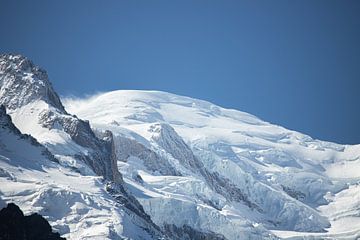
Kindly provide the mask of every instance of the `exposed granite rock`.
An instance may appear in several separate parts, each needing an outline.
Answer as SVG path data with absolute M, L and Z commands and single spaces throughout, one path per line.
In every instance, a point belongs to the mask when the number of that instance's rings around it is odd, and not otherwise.
M 59 98 L 48 79 L 47 72 L 33 64 L 29 59 L 20 55 L 4 54 L 0 54 L 0 104 L 4 104 L 8 108 L 12 110 L 20 107 L 36 100 L 43 100 L 47 103 L 63 112 L 66 112 Z
M 39 123 L 44 127 L 51 129 L 60 129 L 67 133 L 76 144 L 85 148 L 89 149 L 88 154 L 84 154 L 80 153 L 75 155 L 76 158 L 81 160 L 91 167 L 94 172 L 108 180 L 113 181 L 118 183 L 122 181 L 121 175 L 118 171 L 117 164 L 111 151 L 113 150 L 111 139 L 106 140 L 98 139 L 92 131 L 88 122 L 78 119 L 76 116 L 68 114 L 64 108 L 57 94 L 54 90 L 49 80 L 46 72 L 34 64 L 24 56 L 9 54 L 2 54 L 0 57 L 0 104 L 4 105 L 8 110 L 14 111 L 26 105 L 39 100 L 46 102 L 50 106 L 39 113 Z

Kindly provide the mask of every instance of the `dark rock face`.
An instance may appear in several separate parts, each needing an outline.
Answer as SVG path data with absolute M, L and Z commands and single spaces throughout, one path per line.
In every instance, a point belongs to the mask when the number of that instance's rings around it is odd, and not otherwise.
M 306 199 L 306 195 L 300 191 L 295 190 L 289 187 L 282 185 L 281 186 L 286 193 L 290 196 L 300 201 L 304 201 Z
M 0 210 L 0 240 L 65 240 L 65 238 L 60 237 L 59 233 L 53 233 L 50 224 L 40 215 L 36 213 L 28 216 L 25 216 L 18 206 L 10 202 L 5 209 Z
M 107 130 L 102 134 L 101 141 L 104 143 L 106 150 L 107 153 L 110 153 L 110 166 L 111 176 L 113 177 L 113 181 L 116 183 L 122 183 L 123 181 L 122 176 L 118 170 L 117 165 L 117 158 L 115 148 L 114 137 L 112 132 L 108 130 Z
M 81 120 L 74 116 L 49 110 L 43 110 L 39 116 L 39 123 L 44 127 L 49 129 L 60 128 L 70 136 L 73 141 L 77 144 L 90 150 L 88 155 L 83 154 L 74 156 L 78 159 L 81 160 L 91 167 L 96 174 L 102 176 L 106 179 L 118 183 L 122 183 L 122 177 L 117 169 L 117 165 L 112 133 L 108 131 L 100 138 L 97 137 L 91 128 L 88 121 Z
M 182 227 L 178 227 L 172 224 L 168 224 L 164 225 L 165 232 L 174 239 L 189 240 L 226 240 L 226 238 L 222 235 L 211 232 L 204 232 L 194 229 L 187 225 L 183 225 Z

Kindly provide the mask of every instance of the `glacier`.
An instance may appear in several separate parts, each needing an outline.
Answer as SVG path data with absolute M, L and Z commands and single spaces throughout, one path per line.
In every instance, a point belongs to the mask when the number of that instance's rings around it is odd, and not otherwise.
M 2 107 L 0 113 L 0 198 L 6 202 L 16 202 L 26 213 L 39 212 L 47 219 L 53 228 L 69 239 L 305 239 L 357 239 L 360 235 L 360 145 L 343 145 L 314 139 L 309 136 L 264 121 L 250 114 L 236 110 L 223 108 L 209 102 L 159 91 L 121 90 L 97 94 L 86 98 L 60 98 L 51 85 L 46 72 L 21 55 L 3 54 L 0 58 L 0 103 Z
M 143 205 L 145 209 L 158 225 L 172 223 L 179 226 L 186 224 L 220 233 L 229 239 L 244 239 L 243 232 L 249 232 L 250 239 L 266 232 L 280 237 L 327 236 L 346 237 L 350 233 L 350 239 L 359 233 L 359 207 L 355 207 L 359 202 L 360 192 L 356 192 L 359 180 L 360 145 L 344 145 L 316 140 L 306 135 L 265 122 L 252 115 L 232 109 L 225 109 L 208 102 L 158 91 L 120 90 L 96 95 L 85 99 L 64 99 L 65 108 L 84 119 L 88 119 L 94 129 L 102 130 L 109 129 L 119 138 L 141 142 L 143 146 L 165 157 L 182 176 L 167 176 L 146 166 L 144 160 L 130 153 L 119 158 L 119 169 L 133 193 Z M 349 201 L 349 208 L 340 200 L 342 208 L 336 209 L 336 198 L 350 190 L 353 194 Z M 212 183 L 220 187 L 223 181 L 228 182 L 223 191 L 212 187 Z M 245 197 L 231 198 L 231 194 L 237 191 Z M 135 181 L 133 175 L 141 177 L 142 183 Z M 344 221 L 350 223 L 347 228 L 343 225 Z M 205 169 L 209 176 L 201 172 Z M 121 143 L 117 148 L 121 152 Z

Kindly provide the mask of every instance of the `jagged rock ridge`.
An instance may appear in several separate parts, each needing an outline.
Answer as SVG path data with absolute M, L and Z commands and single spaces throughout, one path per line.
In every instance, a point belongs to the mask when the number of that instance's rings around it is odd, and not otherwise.
M 78 153 L 74 156 L 89 165 L 96 174 L 103 176 L 107 179 L 116 182 L 121 182 L 121 176 L 118 172 L 116 162 L 112 157 L 111 146 L 112 137 L 108 137 L 106 141 L 97 138 L 91 129 L 89 123 L 67 113 L 64 108 L 57 94 L 54 90 L 45 71 L 35 65 L 28 59 L 20 55 L 2 54 L 0 57 L 0 104 L 4 105 L 11 113 L 23 107 L 37 101 L 43 101 L 51 106 L 51 108 L 41 109 L 37 117 L 41 126 L 50 129 L 60 128 L 69 135 L 76 144 L 89 149 L 89 154 L 84 154 Z
M 1 95 L 0 104 L 4 105 L 11 110 L 22 107 L 30 102 L 41 99 L 54 107 L 65 114 L 65 110 L 57 94 L 53 89 L 50 82 L 48 80 L 47 72 L 33 64 L 30 60 L 20 55 L 6 54 L 0 54 L 0 97 Z

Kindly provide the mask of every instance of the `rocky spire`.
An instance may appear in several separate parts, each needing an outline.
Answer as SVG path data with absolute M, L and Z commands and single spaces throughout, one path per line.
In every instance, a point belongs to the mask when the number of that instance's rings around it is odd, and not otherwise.
M 117 162 L 113 159 L 112 138 L 107 139 L 107 141 L 97 138 L 91 128 L 89 123 L 67 113 L 62 104 L 60 99 L 54 90 L 48 78 L 47 73 L 24 56 L 11 54 L 2 54 L 0 57 L 0 105 L 4 105 L 9 112 L 14 111 L 26 105 L 36 101 L 41 100 L 55 108 L 53 109 L 43 109 L 37 117 L 42 127 L 50 129 L 59 127 L 70 136 L 75 143 L 90 150 L 88 154 L 77 153 L 74 157 L 84 162 L 93 169 L 95 173 L 109 180 L 119 183 L 122 181 L 121 175 L 118 171 L 117 166 Z M 32 131 L 27 133 L 32 135 Z
M 11 54 L 0 54 L 0 104 L 5 105 L 7 109 L 13 110 L 21 107 L 35 100 L 42 100 L 61 111 L 65 113 L 65 110 L 58 96 L 54 90 L 49 80 L 46 72 L 34 64 L 24 56 Z

